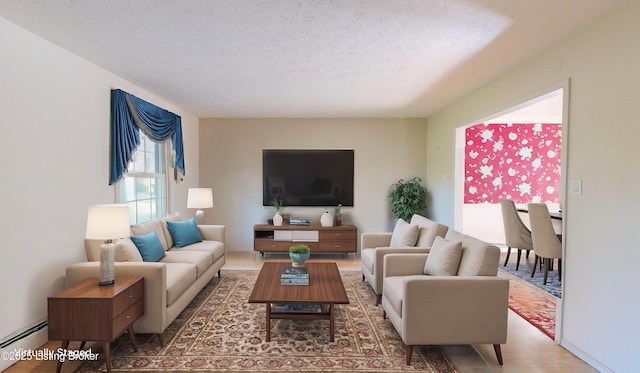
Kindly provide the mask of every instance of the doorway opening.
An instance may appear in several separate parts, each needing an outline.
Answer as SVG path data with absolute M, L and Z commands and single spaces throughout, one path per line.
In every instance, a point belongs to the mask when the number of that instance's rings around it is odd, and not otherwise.
M 563 203 L 566 183 L 566 147 L 568 135 L 568 110 L 569 80 L 521 100 L 516 103 L 457 128 L 456 133 L 455 208 L 454 221 L 455 229 L 469 235 L 505 248 L 504 230 L 500 202 L 504 198 L 513 199 L 519 207 L 525 207 L 528 202 L 546 202 L 551 213 L 566 210 Z M 556 341 L 560 340 L 562 299 L 556 301 Z M 564 219 L 557 229 L 561 234 L 564 230 Z M 522 218 L 528 226 L 528 216 Z

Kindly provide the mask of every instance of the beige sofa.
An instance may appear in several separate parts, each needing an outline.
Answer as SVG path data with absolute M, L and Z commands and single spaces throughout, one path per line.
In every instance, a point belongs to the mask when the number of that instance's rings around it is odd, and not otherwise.
M 385 313 L 401 337 L 406 346 L 406 361 L 409 366 L 414 345 L 489 344 L 493 344 L 498 362 L 502 366 L 502 359 L 500 345 L 507 341 L 508 297 L 509 283 L 507 279 L 497 277 L 500 253 L 500 248 L 450 229 L 444 239 L 436 239 L 429 254 L 389 254 L 385 256 L 382 304 Z
M 151 221 L 131 227 L 131 236 L 140 236 L 155 231 L 165 251 L 165 256 L 157 262 L 144 262 L 134 243 L 129 238 L 121 239 L 116 242 L 115 276 L 141 276 L 145 278 L 145 315 L 133 325 L 137 333 L 157 334 L 161 345 L 164 344 L 164 330 L 216 274 L 220 275 L 220 270 L 225 263 L 224 247 L 225 237 L 225 227 L 221 225 L 199 225 L 198 229 L 203 241 L 179 248 L 175 247 L 166 222 L 180 220 L 177 215 Z M 65 285 L 68 288 L 89 277 L 99 277 L 100 241 L 85 240 L 85 249 L 88 261 L 67 267 Z
M 376 304 L 380 303 L 382 297 L 384 256 L 390 253 L 424 253 L 428 252 L 436 236 L 444 237 L 447 232 L 448 227 L 419 215 L 413 215 L 408 225 L 403 225 L 399 219 L 393 232 L 386 232 L 376 233 L 370 232 L 361 234 L 361 269 L 363 276 L 363 280 L 367 281 L 376 295 Z M 407 236 L 415 233 L 415 237 L 410 238 L 402 237 L 394 239 L 393 236 L 398 234 Z M 403 246 L 396 246 L 392 247 L 392 241 L 399 242 Z M 402 244 L 415 242 L 408 246 Z

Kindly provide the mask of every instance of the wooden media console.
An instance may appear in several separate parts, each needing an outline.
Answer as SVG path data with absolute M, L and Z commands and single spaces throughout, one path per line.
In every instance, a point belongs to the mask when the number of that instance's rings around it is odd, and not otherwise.
M 254 251 L 259 251 L 262 255 L 266 252 L 288 252 L 290 246 L 294 244 L 305 244 L 309 246 L 312 252 L 341 252 L 348 253 L 357 251 L 357 226 L 348 224 L 332 227 L 323 227 L 319 224 L 303 225 L 285 225 L 277 226 L 265 224 L 258 224 L 254 226 Z

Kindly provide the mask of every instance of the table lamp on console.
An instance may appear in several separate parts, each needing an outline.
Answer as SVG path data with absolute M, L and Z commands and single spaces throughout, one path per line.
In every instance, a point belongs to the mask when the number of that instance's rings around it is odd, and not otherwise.
M 100 261 L 100 275 L 99 286 L 113 285 L 115 276 L 114 270 L 115 244 L 112 240 L 130 236 L 129 216 L 129 206 L 126 204 L 103 204 L 89 206 L 86 230 L 86 239 L 93 239 L 102 240 L 105 242 L 101 244 Z
M 202 225 L 204 222 L 204 213 L 201 209 L 208 208 L 213 208 L 213 195 L 212 188 L 188 188 L 187 208 L 194 208 L 198 209 L 195 216 L 195 220 L 198 225 Z

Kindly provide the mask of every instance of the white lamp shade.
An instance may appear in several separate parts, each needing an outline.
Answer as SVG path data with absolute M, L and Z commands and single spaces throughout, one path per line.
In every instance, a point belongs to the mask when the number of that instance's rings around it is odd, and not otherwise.
M 129 206 L 126 204 L 105 204 L 89 206 L 86 230 L 86 238 L 90 239 L 111 240 L 130 236 L 129 215 Z
M 213 208 L 213 195 L 212 188 L 189 188 L 188 191 L 187 208 L 195 208 L 199 209 L 204 208 Z

